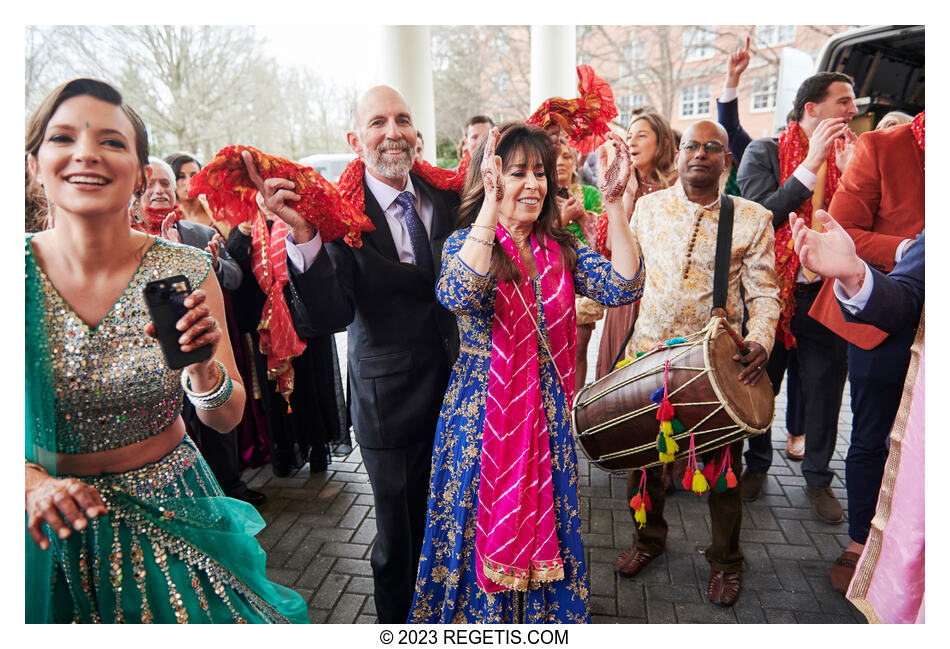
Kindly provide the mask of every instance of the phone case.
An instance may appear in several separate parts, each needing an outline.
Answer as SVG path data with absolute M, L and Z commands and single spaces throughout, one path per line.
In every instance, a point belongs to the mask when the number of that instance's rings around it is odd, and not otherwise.
M 185 298 L 192 292 L 188 279 L 183 275 L 174 276 L 148 282 L 143 290 L 143 296 L 157 331 L 157 338 L 160 344 L 168 366 L 173 369 L 180 369 L 188 365 L 209 359 L 212 354 L 212 349 L 209 345 L 189 352 L 183 352 L 180 348 L 178 340 L 182 333 L 174 326 L 188 310 L 184 305 Z

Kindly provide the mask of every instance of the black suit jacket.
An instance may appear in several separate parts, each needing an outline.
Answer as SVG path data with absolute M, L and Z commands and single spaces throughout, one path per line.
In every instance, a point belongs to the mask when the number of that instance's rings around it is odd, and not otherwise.
M 208 245 L 216 232 L 213 228 L 197 223 L 181 220 L 175 224 L 182 244 L 198 248 L 204 250 Z M 223 290 L 232 291 L 238 288 L 242 281 L 242 272 L 240 267 L 227 253 L 225 245 L 219 249 L 219 266 L 215 274 Z
M 743 197 L 761 204 L 772 213 L 773 228 L 776 230 L 787 222 L 789 213 L 796 210 L 800 205 L 811 197 L 813 192 L 805 186 L 795 176 L 790 176 L 784 183 L 780 182 L 781 175 L 777 138 L 762 138 L 750 142 L 743 152 L 737 175 L 737 180 Z
M 413 174 L 412 183 L 434 206 L 430 236 L 435 276 L 412 264 L 401 263 L 385 215 L 364 181 L 365 212 L 377 229 L 362 235 L 362 248 L 351 248 L 340 239 L 326 242 L 309 269 L 299 275 L 289 263 L 291 281 L 288 290 L 296 328 L 301 336 L 332 332 L 346 326 L 348 333 L 348 374 L 351 414 L 357 443 L 369 449 L 399 448 L 426 441 L 432 442 L 452 364 L 458 355 L 458 332 L 455 316 L 437 301 L 434 288 L 441 266 L 441 253 L 444 240 L 454 230 L 459 198 L 454 192 L 435 189 Z
M 925 252 L 925 230 L 917 238 L 913 245 L 906 249 L 904 256 L 888 276 L 871 267 L 874 283 L 868 301 L 862 310 L 853 315 L 842 306 L 842 312 L 847 320 L 871 324 L 890 334 L 895 334 L 917 326 L 924 305 Z

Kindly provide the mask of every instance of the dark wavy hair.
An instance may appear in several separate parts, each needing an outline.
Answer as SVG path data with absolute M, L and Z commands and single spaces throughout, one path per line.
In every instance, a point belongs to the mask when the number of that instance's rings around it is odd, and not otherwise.
M 176 180 L 178 179 L 181 167 L 185 164 L 189 163 L 193 163 L 198 167 L 199 171 L 202 167 L 201 163 L 194 157 L 188 153 L 178 152 L 165 156 L 164 161 L 171 166 Z
M 62 103 L 69 99 L 79 96 L 89 96 L 119 107 L 132 123 L 135 139 L 135 152 L 139 162 L 140 172 L 140 182 L 134 193 L 139 196 L 144 190 L 147 182 L 146 168 L 148 164 L 148 155 L 149 147 L 147 130 L 143 121 L 131 107 L 125 104 L 119 91 L 109 84 L 100 80 L 88 78 L 77 78 L 60 85 L 51 91 L 40 103 L 29 120 L 26 132 L 25 149 L 27 154 L 35 157 L 43 141 L 44 134 L 50 120 Z
M 791 121 L 800 121 L 804 115 L 805 105 L 809 103 L 821 103 L 827 96 L 830 85 L 836 82 L 848 83 L 853 89 L 854 83 L 853 78 L 846 74 L 838 72 L 820 72 L 804 80 L 798 88 L 791 113 Z
M 512 120 L 501 125 L 499 142 L 494 153 L 501 157 L 503 171 L 517 152 L 523 152 L 528 168 L 536 161 L 540 159 L 547 182 L 547 188 L 538 219 L 533 228 L 535 235 L 542 235 L 559 246 L 562 263 L 572 271 L 576 268 L 577 256 L 574 244 L 574 234 L 560 226 L 560 212 L 555 198 L 557 189 L 556 166 L 557 152 L 549 135 L 541 128 Z M 485 137 L 473 153 L 458 212 L 457 229 L 470 227 L 477 217 L 484 199 L 484 188 L 480 166 L 489 138 Z M 522 281 L 521 272 L 496 239 L 493 247 L 489 272 L 500 281 Z

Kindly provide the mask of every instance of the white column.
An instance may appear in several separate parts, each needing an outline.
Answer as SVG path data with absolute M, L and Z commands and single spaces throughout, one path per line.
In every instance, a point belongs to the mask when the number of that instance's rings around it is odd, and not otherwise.
M 576 53 L 575 25 L 532 25 L 531 30 L 531 78 L 530 100 L 532 113 L 545 100 L 552 97 L 573 98 L 577 96 Z
M 409 104 L 416 129 L 422 133 L 425 145 L 424 156 L 427 161 L 435 162 L 435 118 L 432 76 L 430 30 L 428 26 L 399 25 L 383 26 L 380 46 L 381 82 L 394 88 L 401 92 Z

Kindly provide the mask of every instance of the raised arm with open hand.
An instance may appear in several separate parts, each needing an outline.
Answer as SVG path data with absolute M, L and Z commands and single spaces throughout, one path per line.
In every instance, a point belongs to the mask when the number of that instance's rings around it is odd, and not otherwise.
M 504 191 L 502 179 L 502 159 L 494 153 L 501 135 L 499 130 L 496 126 L 489 134 L 484 151 L 481 166 L 481 170 L 485 192 L 485 202 L 500 203 L 503 197 Z
M 484 197 L 481 207 L 469 234 L 459 252 L 459 258 L 476 273 L 484 275 L 489 270 L 497 223 L 499 205 L 504 195 L 502 158 L 494 153 L 501 135 L 496 126 L 488 134 L 480 167 L 483 181 Z
M 824 210 L 818 210 L 815 215 L 825 231 L 819 233 L 807 226 L 805 220 L 795 215 L 790 215 L 791 227 L 795 250 L 804 266 L 823 277 L 837 279 L 848 296 L 854 295 L 862 286 L 865 273 L 865 265 L 856 254 L 854 242 L 845 230 Z
M 608 234 L 611 244 L 613 269 L 625 279 L 634 279 L 640 271 L 640 253 L 630 229 L 623 198 L 631 171 L 629 152 L 622 138 L 611 132 L 598 151 L 598 164 L 600 172 L 599 187 L 604 200 L 605 211 L 608 221 Z M 613 156 L 608 165 L 608 147 L 613 149 Z
M 738 87 L 740 77 L 747 68 L 750 62 L 751 57 L 750 52 L 750 37 L 747 36 L 745 49 L 738 49 L 730 55 L 727 64 L 727 73 L 725 87 L 730 88 Z

